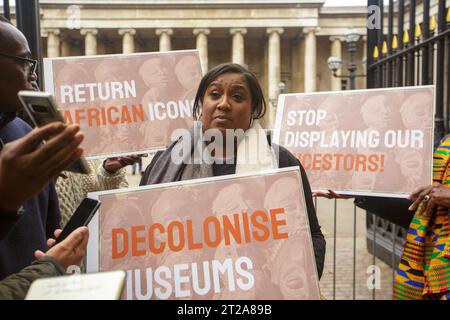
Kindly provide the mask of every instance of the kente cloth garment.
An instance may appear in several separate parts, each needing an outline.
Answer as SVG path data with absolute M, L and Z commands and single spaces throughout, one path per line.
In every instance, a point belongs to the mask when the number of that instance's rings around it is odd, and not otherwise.
M 450 243 L 449 239 L 450 229 L 449 213 L 450 208 L 439 206 L 435 207 L 433 212 L 420 214 L 421 204 L 417 209 L 409 228 L 401 260 L 395 275 L 394 292 L 394 299 L 401 300 L 411 299 L 432 300 L 438 299 L 449 300 L 450 298 L 449 290 L 450 284 Z M 441 184 L 450 188 L 450 138 L 447 138 L 437 149 L 434 154 L 433 161 L 433 184 Z

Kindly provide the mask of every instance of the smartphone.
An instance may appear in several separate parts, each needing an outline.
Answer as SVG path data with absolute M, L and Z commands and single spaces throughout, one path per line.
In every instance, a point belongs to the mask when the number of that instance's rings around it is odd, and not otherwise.
M 41 127 L 49 123 L 57 121 L 65 123 L 65 121 L 61 113 L 57 110 L 56 103 L 52 95 L 46 92 L 26 91 L 19 91 L 18 96 L 25 110 L 33 123 L 37 127 Z M 66 169 L 66 170 L 78 173 L 88 174 L 90 171 L 89 166 L 84 157 L 80 157 Z
M 90 198 L 84 198 L 83 200 L 75 211 L 70 219 L 56 240 L 56 243 L 63 241 L 69 234 L 79 227 L 83 226 L 87 226 L 94 215 L 100 206 L 101 202 Z

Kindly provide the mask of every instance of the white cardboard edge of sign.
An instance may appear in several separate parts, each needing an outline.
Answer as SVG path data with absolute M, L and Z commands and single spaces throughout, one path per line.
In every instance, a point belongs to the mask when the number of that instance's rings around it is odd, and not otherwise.
M 285 96 L 286 95 L 282 94 L 278 96 L 277 108 L 276 117 L 273 132 L 274 130 L 273 142 L 279 145 L 280 133 L 281 125 L 284 111 L 285 103 L 284 105 L 285 100 Z
M 44 87 L 45 91 L 50 93 L 55 96 L 54 90 L 53 81 L 53 69 L 52 62 L 51 58 L 44 58 Z

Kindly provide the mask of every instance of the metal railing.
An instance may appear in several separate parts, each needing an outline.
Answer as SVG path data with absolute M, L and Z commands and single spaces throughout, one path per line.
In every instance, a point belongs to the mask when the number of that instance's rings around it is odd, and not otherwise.
M 367 30 L 367 88 L 383 88 L 435 84 L 436 91 L 435 145 L 437 145 L 442 137 L 449 132 L 450 44 L 450 13 L 444 0 L 431 1 L 399 0 L 394 5 L 394 1 L 390 0 L 385 12 L 382 0 L 368 0 L 368 6 L 379 6 L 381 28 Z M 368 253 L 372 255 L 372 266 L 377 266 L 377 258 L 390 267 L 392 286 L 394 282 L 395 271 L 401 256 L 406 235 L 405 229 L 374 214 L 367 212 L 365 216 L 357 214 L 356 206 L 353 206 L 353 247 L 352 270 L 352 299 L 362 298 L 356 294 L 357 282 L 357 219 L 366 218 L 366 248 Z M 333 217 L 332 266 L 332 298 L 337 299 L 337 267 L 340 263 L 337 245 L 338 211 L 338 201 L 334 200 L 332 211 Z M 416 6 L 421 3 L 423 7 L 423 15 L 420 23 L 416 23 Z M 430 9 L 432 5 L 437 7 L 437 17 L 430 15 Z M 405 24 L 404 15 L 409 10 L 408 27 L 405 31 Z M 372 300 L 377 298 L 377 289 L 375 285 L 372 289 Z M 384 28 L 383 23 L 386 12 L 388 25 Z M 395 22 L 397 26 L 397 33 L 393 33 Z M 382 274 L 386 279 L 386 273 Z
M 320 284 L 323 296 L 327 299 L 392 299 L 393 288 L 395 271 L 398 265 L 403 248 L 406 235 L 405 229 L 378 216 L 367 212 L 354 205 L 352 200 L 331 200 L 320 198 L 320 200 L 315 199 L 315 205 L 320 223 L 327 242 L 327 251 L 324 272 Z M 373 272 L 376 268 L 379 273 L 379 278 L 375 279 Z M 371 277 L 378 283 L 372 282 Z M 369 287 L 369 282 L 374 285 Z
M 396 1 L 397 8 L 395 12 L 393 0 L 389 0 L 387 33 L 384 33 L 383 23 L 384 15 L 382 0 L 369 0 L 367 5 L 376 5 L 380 7 L 383 16 L 380 20 L 381 24 L 381 29 L 368 30 L 367 40 L 368 67 L 367 88 L 375 88 L 396 87 L 435 84 L 436 90 L 435 144 L 436 146 L 444 135 L 449 132 L 449 100 L 450 66 L 449 59 L 450 45 L 449 10 L 446 6 L 446 0 L 429 1 L 401 0 Z M 423 10 L 421 22 L 417 23 L 416 10 L 417 4 L 422 4 Z M 437 6 L 437 17 L 429 14 L 431 5 Z M 408 29 L 406 31 L 404 17 L 407 11 L 409 11 Z M 397 32 L 394 33 L 395 15 L 397 19 Z

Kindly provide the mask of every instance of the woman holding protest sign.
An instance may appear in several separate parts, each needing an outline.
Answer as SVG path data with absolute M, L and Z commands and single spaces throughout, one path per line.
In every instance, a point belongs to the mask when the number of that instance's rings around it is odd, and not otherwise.
M 325 254 L 325 240 L 319 225 L 313 204 L 310 186 L 305 172 L 299 161 L 286 149 L 271 143 L 258 121 L 265 115 L 266 105 L 261 87 L 256 78 L 252 73 L 242 66 L 237 64 L 222 64 L 210 70 L 202 79 L 199 85 L 195 99 L 193 113 L 197 121 L 192 128 L 183 134 L 163 152 L 158 152 L 145 171 L 140 184 L 145 185 L 233 174 L 256 172 L 261 170 L 296 166 L 300 167 L 317 267 L 319 276 L 322 274 Z

